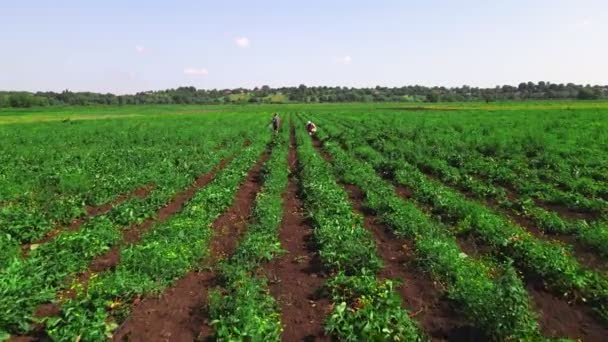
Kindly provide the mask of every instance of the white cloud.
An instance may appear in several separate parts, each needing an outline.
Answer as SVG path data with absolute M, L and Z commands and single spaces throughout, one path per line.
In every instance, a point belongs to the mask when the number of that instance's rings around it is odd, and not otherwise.
M 250 43 L 249 39 L 246 37 L 237 37 L 235 40 L 236 45 L 242 48 L 246 48 L 249 47 Z
M 183 71 L 185 75 L 194 76 L 204 76 L 208 75 L 208 70 L 205 68 L 187 68 Z
M 141 53 L 145 52 L 145 47 L 141 45 L 136 45 L 135 48 L 136 52 L 141 54 Z
M 336 58 L 336 62 L 343 64 L 350 64 L 352 60 L 351 56 L 349 55 L 347 55 L 343 57 Z

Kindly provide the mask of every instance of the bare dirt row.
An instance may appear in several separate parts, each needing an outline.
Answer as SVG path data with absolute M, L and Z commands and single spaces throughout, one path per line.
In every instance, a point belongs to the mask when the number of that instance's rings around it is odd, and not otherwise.
M 298 168 L 293 127 L 292 125 L 288 160 L 291 171 L 286 192 L 283 197 L 284 203 L 284 214 L 279 235 L 281 246 L 288 253 L 275 259 L 263 268 L 262 272 L 270 281 L 270 291 L 279 304 L 281 311 L 281 322 L 285 328 L 281 338 L 285 341 L 311 341 L 330 340 L 324 333 L 323 324 L 330 309 L 329 300 L 322 295 L 322 289 L 326 276 L 315 246 L 312 228 L 305 217 L 301 199 L 299 197 L 296 177 Z

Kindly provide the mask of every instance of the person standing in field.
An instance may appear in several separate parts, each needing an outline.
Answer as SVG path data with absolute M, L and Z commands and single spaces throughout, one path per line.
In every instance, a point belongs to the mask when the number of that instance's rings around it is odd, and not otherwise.
M 276 134 L 278 131 L 280 127 L 280 118 L 278 114 L 278 113 L 275 112 L 272 119 L 272 126 L 274 134 Z
M 309 135 L 311 136 L 316 133 L 317 128 L 315 124 L 310 121 L 308 121 L 306 125 L 306 128 Z

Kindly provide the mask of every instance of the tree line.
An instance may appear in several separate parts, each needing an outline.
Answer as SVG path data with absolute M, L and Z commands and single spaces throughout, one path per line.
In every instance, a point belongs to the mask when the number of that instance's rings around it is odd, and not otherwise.
M 442 102 L 528 100 L 553 99 L 572 99 L 587 100 L 608 99 L 608 86 L 591 85 L 559 84 L 541 81 L 537 83 L 531 82 L 524 82 L 516 86 L 505 85 L 492 88 L 484 88 L 465 86 L 448 88 L 419 86 L 356 88 L 349 87 L 307 86 L 272 88 L 268 86 L 256 87 L 252 89 L 239 88 L 233 89 L 197 89 L 191 86 L 165 90 L 140 92 L 132 95 L 116 95 L 108 93 L 104 94 L 91 92 L 74 92 L 67 90 L 60 92 L 20 92 L 8 91 L 0 92 L 0 107 L 15 107 L 19 108 L 37 106 L 74 105 L 126 105 L 155 104 L 233 104 L 256 103 L 327 103 L 350 102 Z

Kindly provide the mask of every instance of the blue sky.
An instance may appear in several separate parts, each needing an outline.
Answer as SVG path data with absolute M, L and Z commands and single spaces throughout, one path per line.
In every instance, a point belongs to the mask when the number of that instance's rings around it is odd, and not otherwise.
M 9 0 L 0 2 L 0 90 L 63 90 L 126 93 L 191 85 L 201 88 L 223 88 L 290 85 L 395 86 L 415 84 L 454 86 L 464 85 L 485 86 L 543 80 L 558 83 L 608 84 L 608 0 L 508 0 L 346 1 L 240 1 L 143 1 Z

